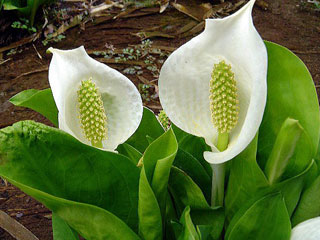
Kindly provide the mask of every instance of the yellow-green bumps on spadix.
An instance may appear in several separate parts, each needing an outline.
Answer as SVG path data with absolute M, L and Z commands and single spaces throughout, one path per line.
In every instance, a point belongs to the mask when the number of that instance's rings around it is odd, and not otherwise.
M 159 121 L 165 130 L 169 129 L 170 125 L 170 121 L 167 115 L 166 114 L 163 110 L 161 110 L 158 115 L 158 117 Z
M 102 147 L 102 140 L 105 140 L 107 137 L 107 119 L 101 96 L 97 88 L 93 82 L 91 78 L 88 80 L 81 81 L 81 85 L 78 91 L 79 114 L 81 126 L 84 132 L 85 137 L 90 141 L 91 141 L 92 145 L 98 147 Z
M 226 64 L 225 61 L 222 61 L 217 64 L 215 64 L 211 75 L 210 86 L 210 107 L 213 125 L 217 128 L 219 133 L 229 133 L 235 126 L 237 124 L 239 112 L 236 81 L 234 78 L 234 73 L 232 72 L 231 65 Z

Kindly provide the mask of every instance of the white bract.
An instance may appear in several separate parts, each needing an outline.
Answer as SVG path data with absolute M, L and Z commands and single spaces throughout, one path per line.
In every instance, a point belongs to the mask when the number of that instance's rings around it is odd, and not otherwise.
M 204 152 L 204 159 L 213 164 L 218 164 L 230 160 L 244 150 L 254 137 L 261 123 L 266 101 L 267 87 L 266 83 L 267 67 L 267 51 L 262 39 L 254 27 L 251 14 L 255 0 L 252 0 L 241 9 L 231 16 L 221 19 L 207 19 L 204 32 L 183 45 L 171 54 L 162 67 L 159 79 L 159 94 L 161 105 L 171 121 L 184 131 L 197 136 L 204 137 L 208 145 L 212 147 L 212 152 Z M 219 133 L 228 133 L 228 148 L 220 152 L 217 147 Z M 218 82 L 216 87 L 210 80 L 215 79 L 225 83 L 225 75 L 227 79 L 226 88 Z M 226 69 L 223 73 L 218 69 Z M 218 106 L 213 106 L 216 100 Z M 220 104 L 225 103 L 226 108 Z M 220 87 L 221 91 L 216 91 Z
M 315 217 L 317 218 L 310 219 L 303 222 L 294 227 L 291 233 L 291 237 L 290 240 L 319 240 L 320 238 L 320 217 Z
M 140 94 L 132 82 L 126 77 L 117 71 L 95 60 L 88 55 L 83 46 L 72 50 L 60 50 L 52 48 L 47 50 L 54 54 L 49 67 L 49 81 L 52 91 L 59 113 L 59 128 L 67 132 L 82 142 L 89 145 L 112 151 L 120 144 L 126 141 L 135 131 L 138 127 L 142 117 L 143 108 Z M 97 144 L 92 144 L 95 140 Z

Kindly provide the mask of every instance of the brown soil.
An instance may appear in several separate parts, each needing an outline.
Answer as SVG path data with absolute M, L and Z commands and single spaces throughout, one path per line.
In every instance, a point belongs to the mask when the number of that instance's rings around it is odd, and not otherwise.
M 260 6 L 256 6 L 253 13 L 255 26 L 264 39 L 278 43 L 287 47 L 294 52 L 305 62 L 313 77 L 316 86 L 320 85 L 320 31 L 319 22 L 320 12 L 312 9 L 306 1 L 292 0 L 275 1 L 271 0 L 264 0 L 269 5 L 266 11 Z M 28 119 L 50 124 L 44 117 L 30 110 L 13 106 L 7 101 L 10 97 L 23 90 L 32 88 L 41 89 L 49 87 L 47 76 L 47 69 L 51 56 L 45 53 L 47 46 L 45 48 L 39 40 L 33 44 L 26 45 L 21 48 L 22 52 L 5 57 L 8 61 L 0 65 L 0 128 L 9 126 L 18 121 Z M 171 8 L 161 14 L 156 13 L 154 9 L 140 10 L 141 16 L 111 20 L 107 20 L 99 24 L 88 23 L 84 32 L 77 27 L 67 31 L 66 39 L 52 46 L 56 48 L 69 49 L 84 45 L 87 50 L 105 50 L 105 43 L 112 44 L 117 49 L 122 49 L 131 44 L 139 44 L 142 40 L 133 34 L 145 29 L 155 27 L 169 22 L 180 23 L 182 27 L 193 19 Z M 11 185 L 6 186 L 2 183 L 0 187 L 0 208 L 28 228 L 40 239 L 52 239 L 50 211 L 34 200 Z M 182 35 L 174 38 L 157 37 L 151 38 L 155 45 L 160 46 L 178 47 L 193 36 Z M 143 102 L 155 110 L 159 109 L 158 99 Z M 126 64 L 108 64 L 121 71 L 131 65 Z M 0 229 L 0 239 L 11 240 L 12 236 Z M 134 75 L 126 75 L 137 85 L 142 81 Z M 149 81 L 156 78 L 146 71 L 142 76 Z M 43 57 L 41 60 L 35 50 Z M 178 31 L 176 26 L 172 31 Z

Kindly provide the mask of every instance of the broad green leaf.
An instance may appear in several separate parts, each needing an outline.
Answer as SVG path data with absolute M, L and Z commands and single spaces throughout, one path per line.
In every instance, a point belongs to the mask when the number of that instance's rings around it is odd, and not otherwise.
M 0 131 L 0 176 L 4 177 L 34 189 L 41 191 L 59 198 L 67 199 L 72 201 L 91 204 L 104 209 L 117 216 L 137 232 L 138 227 L 138 187 L 140 170 L 126 157 L 112 152 L 108 152 L 97 149 L 81 143 L 70 135 L 58 129 L 49 127 L 45 125 L 31 121 L 23 121 L 17 123 L 10 127 L 5 128 Z M 33 196 L 32 192 L 28 193 Z M 72 226 L 70 222 L 67 223 Z
M 54 213 L 52 213 L 52 222 L 53 236 L 54 240 L 66 240 L 64 239 L 73 240 L 78 240 L 79 238 L 77 233 L 73 230 L 70 227 L 67 223 L 56 214 Z
M 290 159 L 286 168 L 281 178 L 281 180 L 283 180 L 288 179 L 297 175 L 307 168 L 313 158 L 312 146 L 310 138 L 304 129 L 303 130 L 300 137 L 300 138 L 296 144 L 295 149 L 293 155 Z
M 291 225 L 290 220 L 283 197 L 280 193 L 273 193 L 263 197 L 257 201 L 248 208 L 243 210 L 241 209 L 237 212 L 235 216 L 231 222 L 227 230 L 225 240 L 246 240 L 250 239 L 259 240 L 289 240 L 291 231 Z
M 175 134 L 176 138 L 178 142 L 178 143 L 184 139 L 182 138 L 184 138 L 190 135 L 191 134 L 189 134 L 186 132 L 177 127 L 175 124 L 171 123 L 171 126 Z
M 208 202 L 210 202 L 211 196 L 211 187 L 212 181 L 206 170 L 204 169 L 203 165 L 189 153 L 185 151 L 180 148 L 178 151 L 174 161 L 173 164 L 175 166 L 187 173 L 198 186 L 200 187 Z
M 143 156 L 143 163 L 147 178 L 158 201 L 162 216 L 164 216 L 165 212 L 166 199 L 167 195 L 167 189 L 168 183 L 171 167 L 177 152 L 178 148 L 178 144 L 171 128 L 163 134 L 149 145 L 145 152 Z
M 200 237 L 194 225 L 190 216 L 190 208 L 188 205 L 183 212 L 181 217 L 180 220 L 181 225 L 182 223 L 183 229 L 178 239 L 179 240 L 200 240 Z
M 172 129 L 170 129 L 164 133 L 150 144 L 147 148 L 143 156 L 143 167 L 141 172 L 139 188 L 139 230 L 144 239 L 148 240 L 157 239 L 162 239 L 162 227 L 165 222 L 167 195 L 168 190 L 167 189 L 170 172 L 171 167 L 178 149 L 178 145 Z
M 30 187 L 15 181 L 14 179 L 6 178 L 12 183 L 28 194 L 32 196 L 37 200 L 41 202 L 50 209 L 62 219 L 65 221 L 83 237 L 88 240 L 120 239 L 129 239 L 136 240 L 140 239 L 124 222 L 114 215 L 106 210 L 95 206 L 83 203 L 71 201 L 66 199 L 60 198 Z
M 299 123 L 299 121 L 289 118 L 287 118 L 283 123 L 280 129 L 271 152 L 267 161 L 265 169 L 265 172 L 270 184 L 274 184 L 275 182 L 279 182 L 288 164 L 290 159 L 294 153 L 297 143 L 303 131 L 302 127 Z
M 160 208 L 158 202 L 146 176 L 145 167 L 143 166 L 140 176 L 139 189 L 139 204 L 138 208 L 139 222 L 139 235 L 145 240 L 162 240 L 162 220 Z
M 149 145 L 149 143 L 147 137 L 148 136 L 154 139 L 158 138 L 158 137 L 164 133 L 164 130 L 161 125 L 152 111 L 147 108 L 144 107 L 142 120 L 136 132 L 125 142 L 136 148 L 139 152 L 143 153 L 145 150 Z
M 299 203 L 297 209 L 296 209 L 292 218 L 292 222 L 293 226 L 294 226 L 306 220 L 316 217 L 320 215 L 320 200 L 319 202 L 320 196 L 320 176 L 318 176 L 315 181 L 311 184 L 311 186 L 304 191 L 302 195 Z
M 228 185 L 225 200 L 225 204 L 227 220 L 230 221 L 232 217 L 242 206 L 247 201 L 255 196 L 257 192 L 269 186 L 269 184 L 263 172 L 260 168 L 256 161 L 257 146 L 258 136 L 256 136 L 244 151 L 240 153 L 237 157 L 232 160 L 230 166 L 230 173 Z
M 206 238 L 211 239 L 218 240 L 222 232 L 224 225 L 225 216 L 224 215 L 224 209 L 220 207 L 219 208 L 211 209 L 209 209 L 191 210 L 191 217 L 193 222 L 198 228 L 201 234 L 201 239 L 205 240 Z
M 294 210 L 295 209 L 300 198 L 301 193 L 305 184 L 305 181 L 306 177 L 311 170 L 314 164 L 315 164 L 313 160 L 310 164 L 303 172 L 296 176 L 274 185 L 275 186 L 270 188 L 270 192 L 280 191 L 282 195 L 284 198 L 289 216 L 291 216 Z
M 172 167 L 169 180 L 169 190 L 173 197 L 175 204 L 176 209 L 180 214 L 186 206 L 190 206 L 191 210 L 198 209 L 211 209 L 204 196 L 201 190 L 186 173 L 176 167 Z
M 58 111 L 54 101 L 52 93 L 50 88 L 46 88 L 48 89 L 41 90 L 29 89 L 21 92 L 12 97 L 9 101 L 13 104 L 17 106 L 30 108 L 31 109 L 37 112 L 38 112 L 47 118 L 57 127 L 58 127 Z
M 173 225 L 172 222 L 176 222 L 178 221 L 178 217 L 174 206 L 173 203 L 173 201 L 169 192 L 167 194 L 166 210 L 165 221 L 165 239 L 170 240 L 176 240 L 179 235 L 180 234 L 175 234 L 175 230 Z
M 183 227 L 180 223 L 175 221 L 171 221 L 171 227 L 173 231 L 172 233 L 174 234 L 174 238 L 172 239 L 176 239 L 174 240 L 178 239 L 183 229 Z
M 300 174 L 296 176 L 281 182 L 273 185 L 261 191 L 256 193 L 257 197 L 266 195 L 267 194 L 276 192 L 280 192 L 282 195 L 284 199 L 287 209 L 290 218 L 292 214 L 297 205 L 304 187 L 306 183 L 306 180 L 309 174 L 313 171 L 315 164 L 316 163 L 312 160 L 308 167 L 301 173 Z
M 267 80 L 268 88 L 267 103 L 262 123 L 259 132 L 259 140 L 258 147 L 259 163 L 264 168 L 266 162 L 272 149 L 274 142 L 284 120 L 289 117 L 298 120 L 310 138 L 313 156 L 315 155 L 318 148 L 320 128 L 320 118 L 318 100 L 312 77 L 303 62 L 289 50 L 276 44 L 269 42 L 265 42 L 268 52 L 268 73 Z M 305 150 L 303 144 L 298 144 L 296 150 L 294 157 L 301 152 Z
M 200 137 L 194 136 L 185 132 L 174 125 L 172 123 L 172 129 L 174 130 L 175 134 L 177 133 L 178 134 L 177 141 L 178 139 L 179 148 L 190 154 L 196 159 L 199 161 L 199 162 L 203 167 L 209 176 L 211 179 L 212 177 L 212 169 L 209 163 L 205 160 L 203 156 L 203 152 L 206 151 L 210 150 L 211 151 L 210 147 L 206 144 L 204 139 Z
M 17 8 L 21 8 L 25 6 L 25 2 L 24 2 L 20 0 L 4 0 L 3 2 L 3 6 L 4 10 L 16 10 Z
M 121 154 L 125 155 L 126 156 L 136 165 L 137 165 L 142 156 L 142 153 L 141 153 L 136 149 L 130 145 L 126 143 L 122 143 L 124 144 L 120 144 L 117 148 L 117 151 Z
M 167 193 L 166 210 L 166 220 L 169 221 L 174 220 L 178 220 L 177 214 L 173 203 L 173 198 L 172 200 L 171 196 L 169 192 Z
M 46 3 L 48 3 L 52 0 L 29 0 L 25 1 L 9 0 L 5 0 L 4 3 L 4 9 L 7 10 L 17 10 L 29 18 L 31 25 L 32 26 L 33 26 L 35 15 L 38 8 L 42 5 Z
M 149 146 L 154 140 L 154 138 L 153 138 L 148 135 L 146 136 Z

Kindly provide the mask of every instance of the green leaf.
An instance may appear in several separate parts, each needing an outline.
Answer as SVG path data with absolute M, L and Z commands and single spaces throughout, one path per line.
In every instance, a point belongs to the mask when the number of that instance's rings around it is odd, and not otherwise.
M 174 233 L 176 232 L 176 229 L 173 228 L 175 228 L 173 222 L 177 222 L 178 221 L 178 217 L 174 206 L 173 203 L 173 201 L 169 192 L 167 194 L 166 210 L 165 221 L 165 235 L 164 239 L 171 240 L 176 240 L 179 235 L 179 234 Z
M 4 177 L 34 189 L 59 198 L 84 203 L 91 204 L 104 209 L 115 215 L 129 225 L 132 229 L 137 231 L 138 226 L 138 187 L 140 170 L 129 159 L 124 156 L 111 152 L 103 151 L 81 143 L 70 135 L 55 128 L 31 121 L 23 121 L 15 124 L 11 127 L 4 128 L 0 132 L 0 175 Z M 27 193 L 34 197 L 38 193 L 31 191 Z M 62 219 L 62 215 L 56 212 Z M 72 223 L 67 222 L 71 227 Z M 49 206 L 47 203 L 43 202 L 45 205 Z
M 142 156 L 142 153 L 141 153 L 136 149 L 130 145 L 126 143 L 122 143 L 124 144 L 120 144 L 117 148 L 117 151 L 121 154 L 125 155 L 126 156 L 130 159 L 131 159 L 134 164 L 137 165 Z
M 79 238 L 77 233 L 73 230 L 70 227 L 67 223 L 56 214 L 54 213 L 52 213 L 52 222 L 53 236 L 54 240 L 66 240 L 64 239 L 73 240 L 78 240 Z
M 262 123 L 259 132 L 259 142 L 258 147 L 259 163 L 264 168 L 266 162 L 272 149 L 274 142 L 284 120 L 289 117 L 298 120 L 301 125 L 305 130 L 310 139 L 313 157 L 315 155 L 318 148 L 320 128 L 320 118 L 318 100 L 312 77 L 303 62 L 289 50 L 276 44 L 269 42 L 265 42 L 268 52 L 268 73 L 267 80 L 268 88 L 267 103 Z M 300 151 L 304 152 L 304 148 L 298 144 L 294 158 Z
M 176 167 L 172 167 L 169 180 L 169 190 L 173 197 L 177 211 L 181 213 L 186 206 L 190 206 L 192 210 L 199 209 L 211 209 L 204 196 L 201 190 L 186 173 Z
M 190 215 L 190 208 L 188 205 L 183 212 L 181 217 L 180 220 L 181 225 L 182 223 L 183 229 L 178 239 L 179 240 L 200 240 L 200 237 L 193 223 L 192 222 Z
M 139 191 L 139 204 L 138 208 L 139 222 L 139 234 L 143 239 L 148 240 L 162 240 L 162 220 L 160 208 L 155 195 L 151 187 L 147 178 L 144 165 L 140 173 Z
M 19 93 L 12 97 L 9 101 L 13 104 L 17 106 L 30 108 L 31 109 L 38 112 L 47 118 L 57 127 L 58 127 L 58 111 L 53 98 L 52 92 L 50 88 L 47 89 L 41 90 L 39 90 L 31 89 L 23 91 Z
M 51 2 L 51 0 L 29 0 L 25 1 L 17 0 L 5 0 L 4 3 L 4 9 L 7 10 L 17 10 L 27 17 L 29 17 L 30 22 L 31 26 L 33 26 L 35 15 L 39 7 L 44 4 L 47 3 Z
M 147 137 L 148 136 L 154 139 L 158 138 L 158 137 L 164 133 L 164 130 L 157 119 L 153 112 L 147 108 L 144 107 L 143 112 L 143 116 L 140 124 L 138 128 L 134 134 L 125 142 L 129 144 L 135 148 L 141 153 L 145 152 L 145 150 L 149 145 L 149 143 Z
M 33 197 L 37 200 L 43 203 L 46 207 L 50 209 L 62 219 L 65 221 L 83 237 L 88 240 L 120 239 L 129 239 L 138 240 L 139 238 L 123 221 L 111 213 L 101 208 L 91 205 L 59 198 L 17 182 L 11 179 L 7 178 L 9 181 L 29 195 Z
M 149 146 L 146 150 L 143 156 L 143 161 L 144 167 L 146 174 L 148 180 L 158 201 L 162 216 L 164 216 L 165 212 L 166 199 L 167 195 L 167 189 L 170 172 L 171 167 L 177 152 L 178 148 L 178 144 L 171 128 L 154 141 Z
M 220 207 L 213 209 L 209 209 L 191 210 L 191 217 L 194 224 L 198 226 L 200 233 L 201 231 L 201 239 L 207 239 L 206 236 L 210 239 L 215 239 L 213 240 L 219 239 L 220 236 L 222 232 L 224 225 L 225 216 L 224 215 L 224 209 Z
M 179 148 L 175 159 L 173 165 L 177 167 L 187 173 L 192 179 L 201 189 L 205 196 L 208 202 L 210 202 L 211 196 L 211 186 L 212 182 L 211 178 L 201 163 L 189 153 Z
M 271 187 L 270 188 L 263 191 L 261 192 L 277 192 L 277 191 L 281 192 L 281 193 L 284 198 L 289 216 L 291 216 L 293 212 L 296 207 L 305 184 L 306 178 L 312 169 L 315 164 L 315 163 L 312 159 L 312 161 L 309 165 L 303 172 L 296 176 L 277 184 L 275 184 Z
M 286 168 L 288 164 L 290 159 L 294 153 L 297 143 L 303 131 L 302 127 L 299 123 L 299 121 L 289 118 L 287 118 L 282 125 L 280 129 L 273 147 L 266 164 L 265 171 L 267 177 L 271 185 L 272 184 L 279 181 Z
M 178 238 L 180 235 L 183 229 L 182 225 L 179 222 L 173 221 L 170 222 L 170 227 L 171 227 L 173 231 L 172 232 L 174 238 L 172 239 L 178 239 Z
M 203 167 L 209 176 L 211 179 L 212 177 L 212 169 L 209 163 L 204 159 L 203 154 L 204 151 L 211 151 L 210 147 L 206 144 L 204 139 L 200 137 L 194 136 L 185 132 L 174 125 L 172 123 L 172 129 L 174 130 L 175 134 L 178 134 L 177 138 L 179 146 L 179 149 L 181 149 L 190 154 L 196 159 L 199 161 L 199 162 Z
M 301 197 L 301 199 L 297 208 L 294 213 L 293 217 L 292 218 L 292 222 L 293 226 L 294 226 L 306 220 L 316 217 L 320 215 L 320 200 L 319 202 L 320 196 L 320 176 L 318 176 L 315 181 L 311 184 L 311 186 L 304 191 Z
M 230 221 L 232 217 L 243 205 L 247 201 L 255 196 L 258 191 L 265 188 L 269 186 L 269 184 L 263 172 L 260 168 L 256 161 L 257 145 L 258 137 L 257 135 L 243 152 L 242 152 L 231 161 L 230 166 L 230 173 L 226 196 L 225 200 L 225 204 L 227 220 Z
M 143 156 L 143 168 L 141 172 L 139 188 L 139 230 L 144 239 L 162 239 L 162 225 L 163 227 L 166 212 L 167 192 L 168 181 L 171 167 L 178 149 L 178 145 L 172 129 L 170 129 L 163 134 L 149 145 Z
M 248 208 L 239 210 L 231 222 L 227 230 L 225 240 L 246 240 L 251 239 L 260 240 L 290 240 L 291 226 L 290 219 L 288 214 L 284 200 L 280 193 L 272 193 L 261 198 Z

